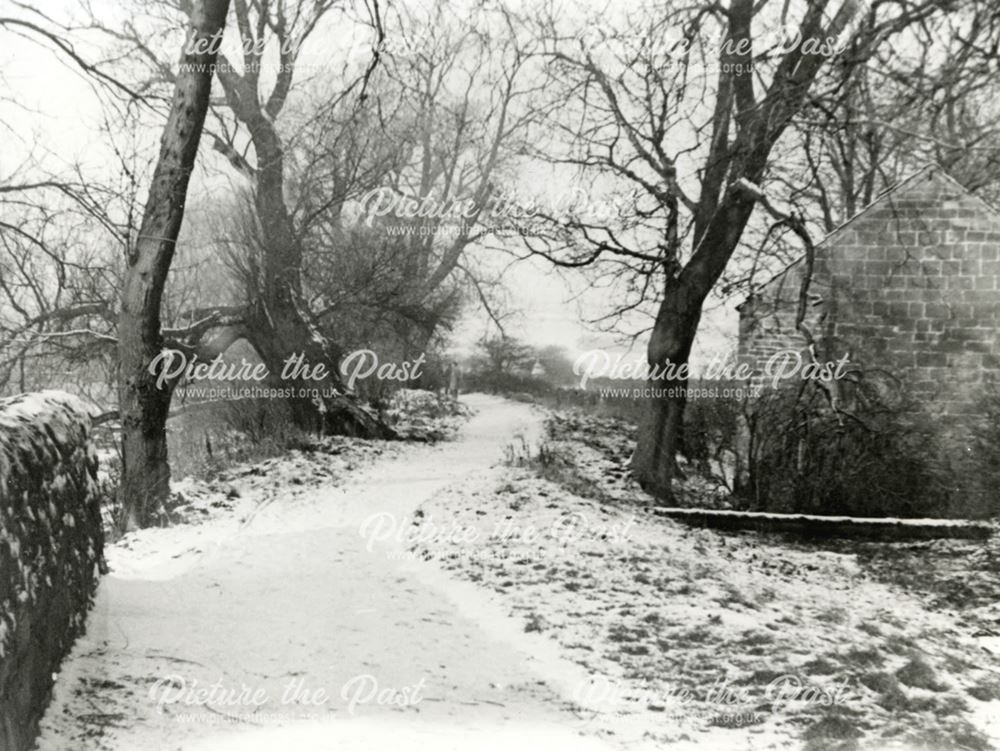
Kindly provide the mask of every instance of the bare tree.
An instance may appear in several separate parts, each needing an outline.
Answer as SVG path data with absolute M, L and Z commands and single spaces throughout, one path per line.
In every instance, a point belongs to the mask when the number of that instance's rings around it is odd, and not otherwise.
M 467 17 L 455 18 L 446 3 L 438 1 L 418 11 L 400 7 L 387 20 L 381 79 L 369 89 L 369 100 L 359 119 L 339 118 L 339 127 L 322 127 L 302 150 L 303 184 L 323 189 L 302 192 L 310 257 L 309 286 L 325 302 L 316 308 L 325 325 L 366 314 L 377 328 L 402 345 L 404 357 L 426 350 L 429 342 L 452 322 L 464 297 L 480 301 L 483 285 L 466 251 L 497 230 L 491 211 L 517 154 L 522 153 L 540 90 L 537 63 L 504 10 L 481 10 Z M 344 217 L 344 196 L 350 193 L 359 212 Z M 428 209 L 412 216 L 414 205 Z
M 183 218 L 188 183 L 195 160 L 208 107 L 219 42 L 228 10 L 229 0 L 204 0 L 192 8 L 189 30 L 176 77 L 175 92 L 161 142 L 160 153 L 135 246 L 129 253 L 118 318 L 119 406 L 122 429 L 123 473 L 120 494 L 130 525 L 147 525 L 169 492 L 170 471 L 167 454 L 166 425 L 173 385 L 159 382 L 159 375 L 151 366 L 164 347 L 164 334 L 161 328 L 161 302 Z
M 293 90 L 301 48 L 320 24 L 327 23 L 340 8 L 333 0 L 318 2 L 274 0 L 250 3 L 234 2 L 238 57 L 232 60 L 220 51 L 217 72 L 224 96 L 211 101 L 212 124 L 205 128 L 213 146 L 248 189 L 254 212 L 248 235 L 257 246 L 250 250 L 258 262 L 254 285 L 237 310 L 229 306 L 196 306 L 179 314 L 179 326 L 190 343 L 192 330 L 203 340 L 226 344 L 245 338 L 265 362 L 273 378 L 279 380 L 290 357 L 299 356 L 312 365 L 325 365 L 325 379 L 281 384 L 289 389 L 293 420 L 301 426 L 369 435 L 391 435 L 391 431 L 370 411 L 363 408 L 347 395 L 335 368 L 340 348 L 321 333 L 305 298 L 302 275 L 305 246 L 290 205 L 286 165 L 290 139 L 278 123 Z M 118 43 L 130 61 L 146 63 L 138 85 L 152 101 L 164 83 L 172 85 L 178 76 L 166 62 L 156 36 L 196 11 L 190 3 L 165 0 L 140 8 L 145 21 L 112 25 L 94 17 L 91 25 Z M 337 99 L 363 101 L 368 80 L 373 75 L 378 58 L 375 54 L 360 73 L 345 65 L 342 80 L 348 81 L 336 95 Z M 375 35 L 382 33 L 378 0 L 366 6 Z M 268 67 L 265 58 L 273 51 L 279 60 L 273 83 L 260 74 Z M 313 398 L 314 389 L 321 389 L 328 396 Z
M 326 364 L 327 377 L 322 385 L 340 392 L 338 396 L 324 397 L 322 406 L 308 396 L 295 396 L 290 400 L 293 418 L 301 427 L 312 427 L 322 423 L 329 429 L 371 436 L 391 434 L 375 416 L 347 398 L 335 366 L 339 358 L 339 347 L 322 335 L 305 301 L 302 279 L 304 245 L 286 201 L 285 143 L 275 123 L 285 105 L 292 86 L 298 51 L 333 4 L 300 2 L 290 6 L 283 2 L 263 3 L 250 7 L 246 2 L 236 2 L 235 9 L 243 50 L 242 72 L 225 58 L 220 76 L 228 107 L 239 124 L 246 130 L 254 150 L 255 164 L 252 168 L 231 140 L 215 139 L 215 144 L 231 162 L 249 170 L 261 248 L 259 281 L 246 313 L 247 330 L 251 343 L 274 375 L 280 374 L 288 359 L 299 354 L 312 364 Z M 279 50 L 280 66 L 273 86 L 264 96 L 259 75 L 265 37 L 271 34 Z M 342 94 L 357 90 L 359 99 L 374 67 L 369 67 Z M 374 28 L 380 29 L 379 8 L 376 0 L 370 7 Z
M 465 250 L 492 230 L 485 220 L 494 186 L 516 149 L 528 123 L 521 102 L 537 92 L 524 72 L 530 58 L 512 35 L 483 33 L 491 25 L 501 32 L 509 31 L 504 13 L 487 13 L 469 18 L 454 18 L 442 1 L 418 12 L 400 8 L 383 21 L 387 43 L 380 51 L 380 73 L 367 82 L 364 99 L 343 96 L 334 83 L 322 78 L 308 83 L 310 93 L 283 110 L 286 151 L 286 196 L 292 228 L 303 250 L 302 291 L 306 309 L 328 340 L 341 345 L 377 346 L 405 359 L 427 350 L 433 340 L 455 320 L 466 293 L 483 291 L 473 264 L 463 262 Z M 256 212 L 240 208 L 226 244 L 228 257 L 249 299 L 260 298 L 266 285 L 267 243 Z M 413 217 L 386 205 L 396 202 L 439 207 L 468 204 L 474 207 L 460 219 L 438 214 Z
M 877 3 L 866 11 L 854 0 L 838 3 L 822 0 L 782 4 L 733 0 L 724 5 L 704 3 L 681 9 L 668 8 L 645 24 L 629 23 L 628 28 L 643 30 L 622 40 L 610 33 L 601 43 L 565 34 L 555 18 L 543 27 L 555 81 L 567 81 L 560 94 L 571 103 L 553 125 L 573 146 L 552 160 L 638 189 L 636 208 L 616 224 L 571 217 L 558 223 L 571 231 L 572 247 L 559 234 L 528 240 L 529 248 L 568 268 L 606 261 L 617 265 L 639 297 L 658 300 L 647 351 L 650 368 L 675 375 L 669 383 L 652 383 L 657 389 L 640 429 L 632 470 L 645 489 L 669 503 L 685 403 L 686 369 L 704 305 L 742 241 L 756 204 L 755 196 L 738 185 L 763 185 L 781 158 L 776 145 L 787 142 L 790 126 L 821 88 L 842 88 L 845 78 L 825 75 L 834 66 L 859 69 L 886 40 L 915 22 L 932 16 L 943 3 L 931 1 L 898 6 Z M 794 21 L 794 44 L 766 33 L 766 28 L 783 28 Z M 683 30 L 673 46 L 659 42 L 673 29 Z M 872 23 L 858 23 L 866 12 Z

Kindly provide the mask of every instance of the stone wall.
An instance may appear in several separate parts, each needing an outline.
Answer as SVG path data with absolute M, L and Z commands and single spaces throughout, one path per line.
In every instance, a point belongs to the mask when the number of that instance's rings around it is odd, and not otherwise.
M 32 748 L 39 721 L 50 698 L 54 673 L 84 627 L 103 561 L 103 536 L 96 487 L 96 455 L 89 438 L 90 420 L 83 402 L 63 392 L 46 391 L 0 400 L 0 747 L 5 751 L 20 751 Z
M 904 381 L 910 395 L 924 403 L 928 414 L 947 417 L 979 413 L 985 385 L 1000 368 L 1000 216 L 937 168 L 927 168 L 885 196 L 829 236 L 817 247 L 810 316 L 825 340 L 824 349 L 836 357 L 846 354 L 866 372 L 890 373 Z M 800 261 L 776 277 L 741 306 L 740 357 L 761 373 L 768 357 L 779 349 L 803 349 L 804 341 L 795 330 L 794 322 L 802 265 Z

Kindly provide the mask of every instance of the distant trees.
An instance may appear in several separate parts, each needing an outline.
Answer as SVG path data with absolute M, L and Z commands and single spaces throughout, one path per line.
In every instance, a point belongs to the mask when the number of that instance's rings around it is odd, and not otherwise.
M 482 337 L 475 353 L 468 359 L 466 380 L 468 388 L 499 392 L 545 392 L 562 387 L 572 387 L 579 378 L 573 374 L 574 363 L 564 348 L 557 345 L 534 347 L 516 338 L 501 333 Z
M 49 159 L 49 147 L 8 120 L 8 113 L 16 119 L 23 115 L 24 105 L 4 89 L 0 91 L 0 127 L 5 139 L 5 156 L 0 171 L 0 394 L 48 387 L 53 383 L 72 383 L 81 395 L 107 402 L 115 380 L 116 308 L 121 279 L 121 251 L 130 243 L 136 227 L 125 207 L 134 205 L 135 190 L 113 164 L 100 181 L 83 172 L 80 165 Z M 28 6 L 19 6 L 18 17 L 0 16 L 0 37 L 5 41 L 21 36 L 53 52 L 53 56 L 72 69 L 84 71 L 100 84 L 94 90 L 131 96 L 125 87 L 81 57 L 68 39 L 68 32 Z M 119 119 L 119 126 L 126 131 L 128 118 Z
M 4 183 L 0 187 L 0 390 L 7 393 L 42 388 L 55 381 L 71 379 L 84 394 L 107 399 L 107 385 L 114 381 L 115 314 L 119 268 L 115 255 L 87 241 L 93 235 L 107 236 L 89 211 L 98 209 L 89 202 L 105 200 L 100 191 L 76 181 L 52 177 L 36 180 L 26 175 L 22 180 L 16 173 L 0 176 Z
M 580 379 L 574 372 L 574 362 L 565 348 L 558 345 L 549 345 L 537 349 L 535 353 L 535 361 L 540 365 L 544 372 L 543 378 L 555 386 L 571 386 Z
M 523 375 L 526 370 L 530 370 L 533 360 L 533 353 L 531 348 L 515 338 L 502 335 L 498 335 L 484 338 L 480 343 L 481 353 L 475 362 L 485 376 L 496 379 L 517 374 Z
M 422 7 L 394 6 L 384 21 L 386 38 L 377 80 L 373 78 L 365 105 L 349 111 L 342 105 L 309 119 L 297 140 L 295 171 L 311 262 L 306 276 L 322 326 L 345 331 L 345 339 L 365 335 L 408 358 L 427 350 L 439 334 L 449 329 L 466 299 L 483 300 L 483 282 L 466 251 L 495 230 L 490 214 L 501 179 L 507 178 L 531 124 L 520 104 L 539 94 L 532 76 L 532 58 L 509 28 L 504 11 L 475 6 L 469 16 L 456 17 L 448 3 L 437 0 Z M 406 208 L 424 206 L 417 216 Z

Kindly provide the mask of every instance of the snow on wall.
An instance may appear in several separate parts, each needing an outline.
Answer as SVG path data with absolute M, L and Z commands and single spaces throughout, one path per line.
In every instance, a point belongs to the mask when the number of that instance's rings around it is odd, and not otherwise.
M 103 535 L 96 486 L 97 455 L 90 440 L 90 417 L 82 401 L 60 391 L 45 391 L 0 400 L 0 750 L 25 751 L 33 745 L 37 724 L 49 700 L 54 674 L 78 635 L 82 632 L 103 562 Z

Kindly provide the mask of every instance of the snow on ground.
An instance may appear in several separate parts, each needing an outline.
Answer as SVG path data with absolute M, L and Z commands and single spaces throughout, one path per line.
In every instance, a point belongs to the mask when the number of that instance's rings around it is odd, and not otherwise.
M 402 542 L 392 533 L 375 542 L 360 534 L 369 519 L 398 520 L 401 531 L 418 505 L 451 484 L 489 471 L 512 436 L 539 424 L 529 407 L 486 397 L 469 399 L 479 411 L 457 443 L 392 447 L 392 455 L 356 462 L 350 473 L 312 482 L 324 457 L 294 455 L 224 477 L 208 492 L 191 482 L 178 488 L 202 523 L 147 530 L 125 537 L 108 550 L 112 573 L 103 579 L 86 631 L 63 666 L 51 704 L 41 724 L 40 751 L 293 748 L 298 749 L 462 748 L 467 749 L 607 749 L 599 739 L 581 737 L 586 724 L 548 684 L 541 662 L 482 626 L 477 613 L 457 608 L 446 581 L 423 575 L 402 555 Z
M 329 489 L 341 484 L 356 472 L 382 458 L 398 456 L 403 444 L 329 436 L 307 450 L 292 450 L 288 455 L 232 468 L 207 481 L 188 477 L 172 482 L 170 517 L 180 523 L 170 526 L 145 529 L 129 533 L 105 551 L 115 575 L 121 578 L 152 578 L 169 579 L 184 570 L 199 565 L 201 556 L 243 533 L 260 513 L 277 500 L 284 503 L 294 502 L 322 488 Z
M 532 446 L 517 442 L 508 452 L 512 465 L 449 488 L 421 506 L 408 535 L 412 552 L 479 586 L 520 619 L 525 630 L 554 643 L 590 676 L 571 693 L 596 728 L 629 741 L 646 738 L 675 747 L 727 748 L 986 749 L 1000 743 L 1000 605 L 1000 544 L 948 540 L 906 544 L 851 543 L 807 544 L 772 535 L 693 529 L 644 513 L 645 498 L 632 496 L 614 461 L 591 462 L 594 446 L 612 446 L 612 454 L 628 455 L 627 445 L 603 433 L 590 442 L 557 434 Z
M 104 579 L 87 630 L 59 677 L 55 699 L 43 722 L 40 751 L 104 749 L 491 749 L 757 749 L 984 749 L 1000 743 L 1000 548 L 997 543 L 807 544 L 775 536 L 692 529 L 648 514 L 621 467 L 631 449 L 627 437 L 610 433 L 545 436 L 534 408 L 486 397 L 469 398 L 479 411 L 457 442 L 429 445 L 347 441 L 232 471 L 211 483 L 180 482 L 181 514 L 195 523 L 131 534 L 108 549 L 112 573 Z

